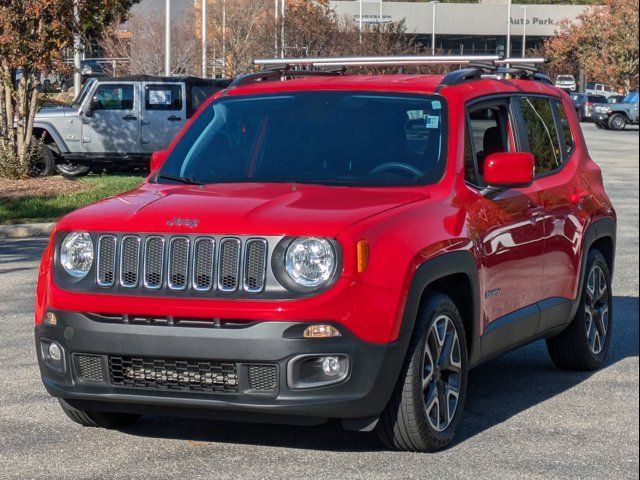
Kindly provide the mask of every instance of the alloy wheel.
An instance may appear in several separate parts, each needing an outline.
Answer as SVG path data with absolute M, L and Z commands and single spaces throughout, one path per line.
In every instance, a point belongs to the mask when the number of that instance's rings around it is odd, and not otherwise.
M 453 322 L 447 315 L 440 315 L 434 321 L 427 335 L 424 351 L 422 383 L 424 404 L 428 421 L 433 429 L 439 432 L 446 430 L 453 420 L 458 406 L 461 388 L 462 370 L 462 360 L 459 337 Z
M 590 350 L 593 354 L 597 355 L 601 353 L 605 345 L 609 320 L 609 292 L 606 278 L 602 268 L 598 265 L 594 265 L 589 274 L 586 287 L 585 311 L 586 323 L 585 325 L 587 338 Z
M 617 130 L 621 130 L 622 129 L 626 126 L 626 122 L 625 121 L 621 116 L 617 115 L 612 119 L 612 127 Z

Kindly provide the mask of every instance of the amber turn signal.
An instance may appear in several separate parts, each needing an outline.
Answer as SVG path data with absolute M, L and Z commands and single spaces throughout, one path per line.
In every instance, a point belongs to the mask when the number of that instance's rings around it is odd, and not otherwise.
M 304 330 L 303 337 L 306 338 L 318 338 L 341 337 L 341 332 L 334 327 L 330 325 L 311 325 Z
M 369 245 L 368 241 L 364 240 L 357 241 L 357 273 L 363 273 L 367 269 L 369 258 Z

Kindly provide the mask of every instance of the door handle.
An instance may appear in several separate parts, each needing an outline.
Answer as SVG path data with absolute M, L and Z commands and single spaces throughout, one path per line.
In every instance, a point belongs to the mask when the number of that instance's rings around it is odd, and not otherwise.
M 589 196 L 589 193 L 586 191 L 580 191 L 572 194 L 570 198 L 571 203 L 576 204 L 577 204 Z
M 543 206 L 537 205 L 533 205 L 525 209 L 524 213 L 526 217 L 531 219 L 535 219 L 544 215 L 545 211 L 545 207 Z
M 151 124 L 151 122 L 146 120 L 141 120 L 141 125 L 147 126 Z
M 137 116 L 133 115 L 127 115 L 121 118 L 126 121 L 133 121 L 137 120 Z
M 173 115 L 169 117 L 168 116 L 167 120 L 172 121 L 181 121 L 181 117 L 180 117 Z

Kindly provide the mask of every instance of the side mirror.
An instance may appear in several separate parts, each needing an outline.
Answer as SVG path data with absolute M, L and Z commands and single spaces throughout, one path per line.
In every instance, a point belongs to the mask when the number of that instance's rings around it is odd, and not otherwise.
M 508 187 L 527 186 L 531 184 L 534 178 L 535 158 L 531 153 L 523 152 L 505 152 L 491 154 L 484 160 L 484 179 L 486 184 L 490 186 L 503 186 Z
M 157 151 L 152 153 L 150 163 L 150 170 L 152 174 L 156 172 L 161 168 L 165 161 L 167 157 L 169 152 L 165 149 L 166 150 Z

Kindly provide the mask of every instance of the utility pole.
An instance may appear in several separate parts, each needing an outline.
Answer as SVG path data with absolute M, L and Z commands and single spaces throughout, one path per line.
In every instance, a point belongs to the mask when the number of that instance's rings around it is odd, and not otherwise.
M 171 42 L 170 38 L 171 34 L 170 29 L 171 24 L 170 19 L 170 0 L 165 0 L 165 64 L 164 68 L 165 76 L 169 77 L 171 74 Z
M 285 58 L 285 26 L 286 4 L 286 0 L 281 0 L 281 40 L 280 38 L 281 44 L 281 58 Z
M 227 77 L 227 70 L 226 47 L 226 0 L 223 0 L 222 9 L 223 7 L 222 16 L 222 50 L 223 72 L 223 77 Z
M 359 43 L 362 43 L 362 39 L 363 21 L 363 0 L 359 0 Z
M 437 1 L 434 1 L 430 2 L 432 5 L 432 42 L 431 40 L 432 53 L 435 57 L 436 43 L 435 45 L 436 39 L 436 7 L 437 3 L 440 3 Z
M 76 31 L 74 34 L 73 42 L 74 46 L 74 97 L 78 97 L 81 89 L 81 85 L 82 81 L 81 76 L 81 43 L 80 36 L 78 32 L 80 28 L 80 20 L 78 0 L 74 0 L 73 5 L 73 10 L 74 20 L 76 24 Z
M 202 0 L 202 7 L 201 11 L 202 19 L 201 25 L 202 43 L 202 77 L 207 77 L 207 0 Z
M 507 19 L 507 31 L 505 58 L 510 58 L 511 48 L 511 18 L 512 0 L 508 0 Z
M 380 0 L 379 7 L 379 24 L 382 25 L 383 13 L 383 0 Z
M 275 0 L 274 9 L 274 57 L 277 57 L 279 52 L 279 0 Z
M 526 41 L 527 19 L 527 6 L 523 6 L 524 13 L 523 14 L 523 26 L 522 47 L 522 58 L 526 58 Z

